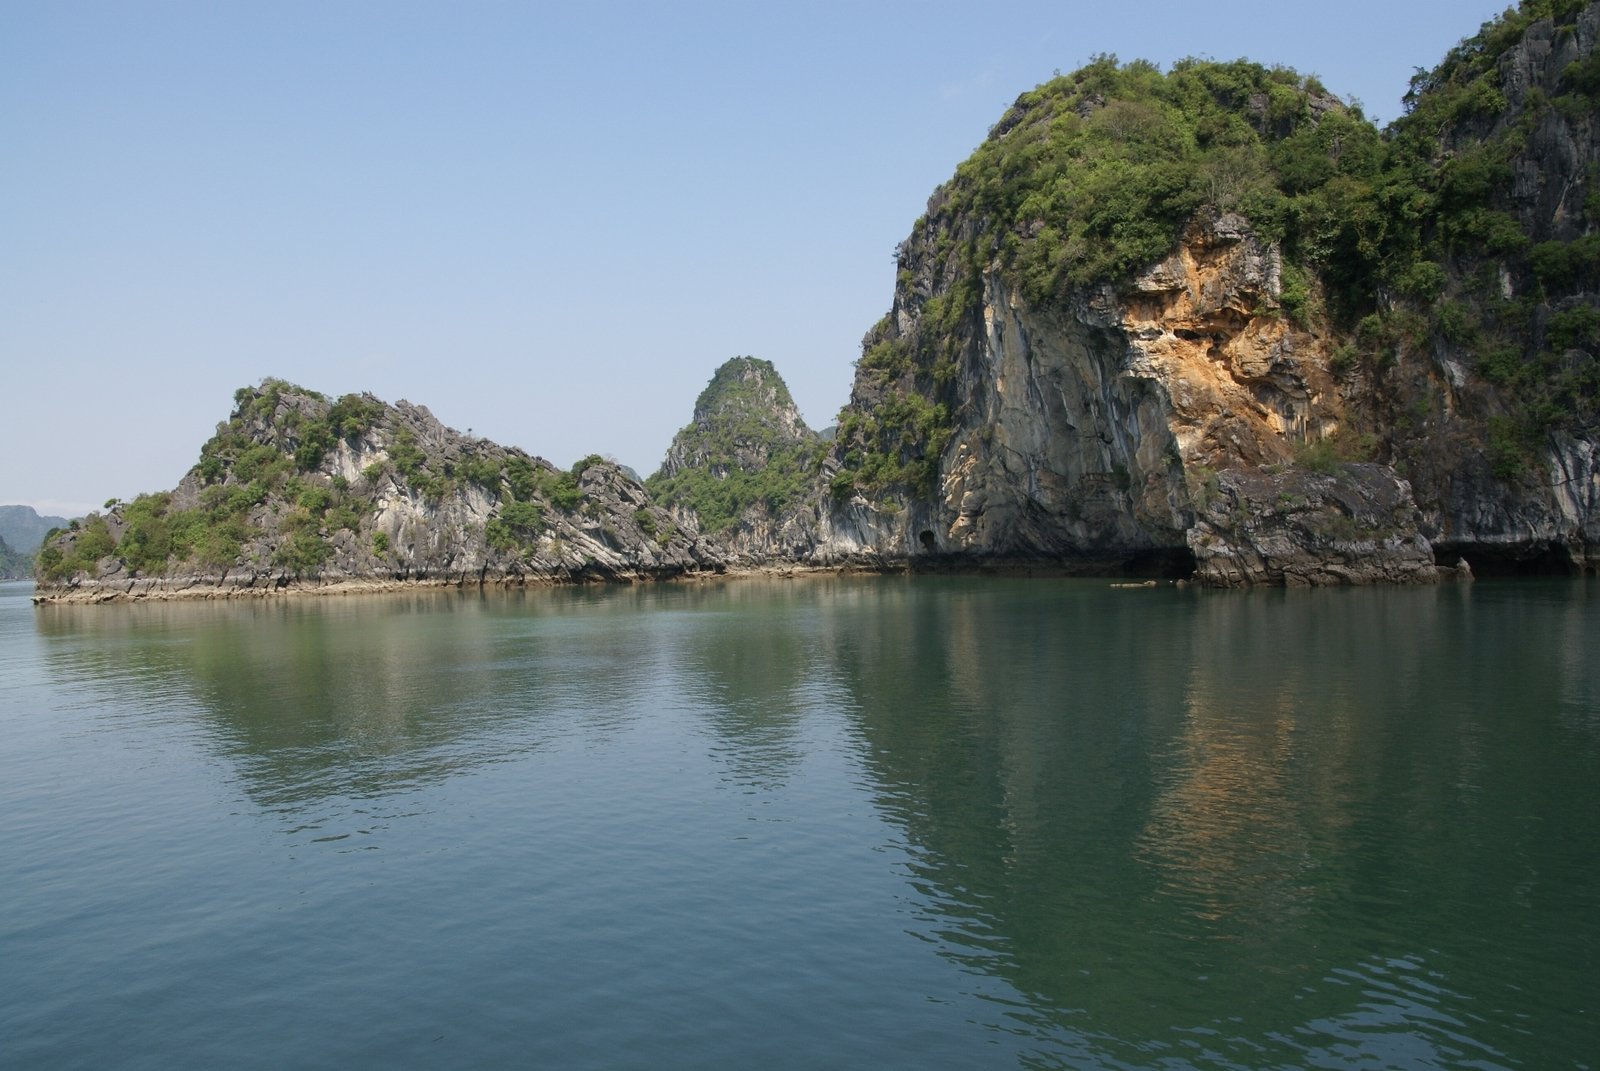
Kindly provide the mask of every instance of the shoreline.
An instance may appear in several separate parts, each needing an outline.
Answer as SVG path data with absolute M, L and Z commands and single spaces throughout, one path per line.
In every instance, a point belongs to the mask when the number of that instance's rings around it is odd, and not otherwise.
M 1069 562 L 1041 559 L 976 561 L 915 563 L 909 560 L 739 565 L 664 574 L 578 575 L 456 576 L 415 578 L 347 577 L 325 580 L 301 580 L 268 575 L 232 583 L 225 578 L 157 577 L 86 581 L 78 585 L 40 588 L 37 581 L 30 599 L 35 607 L 116 604 L 289 599 L 457 591 L 513 591 L 518 589 L 656 584 L 689 584 L 756 579 L 785 580 L 853 576 L 926 575 L 1105 579 L 1115 587 L 1192 586 L 1191 577 L 1163 576 L 1158 578 L 1122 570 L 1102 561 Z
M 853 575 L 878 575 L 909 572 L 905 569 L 851 565 L 788 565 L 741 567 L 653 576 L 582 577 L 514 576 L 493 578 L 439 577 L 395 579 L 378 577 L 346 578 L 325 581 L 268 579 L 264 582 L 235 584 L 197 580 L 179 587 L 166 586 L 171 578 L 140 578 L 112 585 L 99 580 L 72 587 L 42 589 L 37 585 L 29 600 L 35 607 L 50 606 L 291 599 L 459 591 L 514 591 L 518 589 L 687 583 L 760 578 L 777 579 Z

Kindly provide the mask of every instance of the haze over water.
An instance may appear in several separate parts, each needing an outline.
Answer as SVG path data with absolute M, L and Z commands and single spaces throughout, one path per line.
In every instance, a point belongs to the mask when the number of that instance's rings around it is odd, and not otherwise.
M 1600 581 L 1510 581 L 1430 588 L 1235 594 L 1110 588 L 1103 581 L 876 578 L 231 603 L 31 608 L 26 585 L 0 585 L 0 1065 L 22 1067 L 550 1066 L 557 1067 L 1588 1068 L 1600 1050 Z

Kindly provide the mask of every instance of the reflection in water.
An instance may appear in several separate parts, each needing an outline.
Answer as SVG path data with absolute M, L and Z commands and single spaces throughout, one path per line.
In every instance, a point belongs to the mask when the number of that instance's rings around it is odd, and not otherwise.
M 665 856 L 707 857 L 707 830 L 727 831 L 691 782 L 700 768 L 741 799 L 779 800 L 813 838 L 863 796 L 883 821 L 869 850 L 904 879 L 885 955 L 911 935 L 952 966 L 983 1027 L 1023 1064 L 1042 1066 L 1583 1066 L 1585 1026 L 1596 1010 L 1595 787 L 1600 781 L 1600 619 L 1584 585 L 1492 584 L 1407 591 L 1206 594 L 1165 589 L 1116 592 L 1099 583 L 885 578 L 237 604 L 42 609 L 35 619 L 51 674 L 94 698 L 109 731 L 155 719 L 195 727 L 256 806 L 315 839 L 371 833 L 439 802 L 451 781 L 555 748 L 604 748 L 625 737 L 664 755 L 645 803 L 680 824 L 633 832 Z M 628 855 L 641 870 L 617 877 L 624 887 L 675 878 L 657 857 Z M 636 926 L 703 924 L 704 903 L 682 917 L 651 902 Z M 644 787 L 610 781 L 575 797 L 593 809 Z M 814 894 L 850 906 L 858 890 L 832 888 L 819 873 Z M 816 842 L 769 840 L 764 847 L 815 850 Z M 828 843 L 842 860 L 862 846 Z
M 677 688 L 689 699 L 713 740 L 713 750 L 735 784 L 754 789 L 771 789 L 784 783 L 803 757 L 800 726 L 814 702 L 807 685 L 827 671 L 818 665 L 819 651 L 810 636 L 819 590 L 806 584 L 795 601 L 774 602 L 770 597 L 745 603 L 731 602 L 703 612 L 693 632 L 680 633 L 670 661 Z
M 1542 733 L 1531 751 L 1503 704 L 1573 729 L 1569 695 L 1594 689 L 1594 667 L 1571 660 L 1572 635 L 1596 639 L 1595 620 L 1502 601 L 1494 587 L 1396 591 L 1111 597 L 1069 586 L 990 599 L 980 592 L 908 586 L 903 612 L 883 613 L 839 655 L 887 808 L 920 848 L 913 861 L 925 933 L 970 969 L 1002 975 L 1029 1001 L 1007 1013 L 1021 1029 L 1098 1039 L 1101 1058 L 1142 1063 L 1163 1054 L 1229 1066 L 1307 1060 L 1303 1052 L 1384 1054 L 1394 1064 L 1500 1066 L 1518 1063 L 1508 1052 L 1577 1060 L 1575 1008 L 1595 1006 L 1593 927 L 1574 927 L 1574 904 L 1545 892 L 1554 866 L 1566 888 L 1583 887 L 1584 851 L 1523 855 L 1530 822 L 1567 822 L 1569 806 L 1592 807 L 1597 741 L 1591 716 L 1582 733 Z M 1502 932 L 1509 921 L 1520 931 L 1515 952 L 1441 936 Z M 1473 612 L 1512 615 L 1512 633 L 1471 628 Z M 1531 994 L 1554 981 L 1579 998 L 1557 1006 Z M 1580 796 L 1538 798 L 1553 782 Z
M 316 808 L 320 801 L 394 796 L 484 763 L 510 760 L 551 734 L 597 736 L 621 729 L 639 710 L 626 699 L 637 695 L 651 664 L 640 656 L 630 603 L 580 593 L 568 598 L 463 598 L 450 592 L 402 597 L 80 608 L 43 608 L 39 630 L 55 640 L 46 656 L 59 677 L 95 693 L 135 699 L 140 715 L 201 716 L 215 747 L 230 760 L 252 798 L 263 807 L 290 813 Z

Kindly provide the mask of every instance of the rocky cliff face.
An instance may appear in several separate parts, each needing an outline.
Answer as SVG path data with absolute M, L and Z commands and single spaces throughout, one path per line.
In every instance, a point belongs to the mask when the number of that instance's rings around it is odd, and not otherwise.
M 1269 467 L 1235 467 L 1214 475 L 1198 497 L 1195 522 L 1187 535 L 1196 563 L 1193 579 L 1208 586 L 1227 587 L 1266 583 L 1287 586 L 1431 582 L 1444 576 L 1470 578 L 1470 570 L 1438 569 L 1430 543 L 1420 532 L 1422 518 L 1408 486 L 1386 466 L 1357 463 L 1309 473 Z
M 217 593 L 264 592 L 347 583 L 461 583 L 657 579 L 722 569 L 722 554 L 682 529 L 617 464 L 591 457 L 568 473 L 519 450 L 462 435 L 438 422 L 426 408 L 401 402 L 391 407 L 368 395 L 334 401 L 276 380 L 237 393 L 235 413 L 202 450 L 201 460 L 173 492 L 144 496 L 81 522 L 46 546 L 40 562 L 42 596 L 99 599 L 172 595 L 193 589 Z
M 831 466 L 835 496 L 820 553 L 928 559 L 1058 559 L 1087 568 L 1164 569 L 1214 584 L 1426 580 L 1464 554 L 1491 567 L 1516 560 L 1595 568 L 1600 541 L 1600 488 L 1596 476 L 1597 240 L 1594 40 L 1600 5 L 1565 4 L 1559 19 L 1509 16 L 1462 45 L 1471 79 L 1443 68 L 1387 148 L 1369 126 L 1316 88 L 1234 68 L 1183 68 L 1166 78 L 1144 69 L 1080 73 L 1024 96 L 930 207 L 900 251 L 894 307 L 867 339 Z M 1169 179 L 1125 146 L 1143 136 L 1188 164 L 1189 185 L 1174 184 L 1166 203 L 1194 205 L 1175 222 L 1155 203 L 1131 205 L 1107 228 L 1092 202 L 1051 197 L 1073 182 L 1113 199 L 1131 182 Z M 1120 232 L 1172 233 L 1170 252 L 1132 267 L 1142 246 L 1118 245 Z M 1404 224 L 1378 215 L 1404 196 L 1426 217 Z M 1198 96 L 1207 102 L 1187 127 L 1161 110 Z M 1105 184 L 1071 178 L 1070 169 L 1098 166 L 1114 177 Z M 1241 150 L 1207 141 L 1228 122 Z
M 1061 559 L 1087 569 L 1154 570 L 1186 576 L 1201 559 L 1200 579 L 1215 583 L 1284 582 L 1283 570 L 1264 566 L 1259 554 L 1230 568 L 1212 567 L 1231 544 L 1202 522 L 1204 497 L 1221 475 L 1293 465 L 1298 452 L 1338 435 L 1346 408 L 1329 367 L 1329 339 L 1293 324 L 1280 308 L 1280 253 L 1236 214 L 1217 214 L 1191 221 L 1174 252 L 1120 288 L 1107 284 L 1039 304 L 1024 295 L 998 263 L 985 268 L 976 315 L 956 345 L 960 366 L 941 402 L 954 415 L 929 494 L 900 509 L 895 487 L 875 495 L 856 491 L 833 511 L 833 551 L 983 558 Z M 1404 565 L 1306 575 L 1429 578 L 1415 554 L 1429 555 L 1407 485 L 1390 474 L 1388 481 L 1349 480 L 1332 504 L 1349 518 L 1399 508 Z M 902 250 L 902 285 L 880 339 L 922 347 L 928 299 L 940 294 L 937 238 L 914 238 Z M 851 403 L 868 413 L 893 402 L 893 392 L 875 388 L 868 370 Z M 1305 498 L 1331 478 L 1304 479 L 1292 473 L 1275 478 Z M 1251 498 L 1250 509 L 1273 511 L 1277 498 Z M 1376 559 L 1392 553 L 1384 543 L 1367 548 Z
M 1537 18 L 1526 4 L 1459 45 L 1439 68 L 1416 79 L 1413 111 L 1392 130 L 1399 151 L 1434 170 L 1436 213 L 1426 231 L 1438 272 L 1437 291 L 1399 297 L 1396 313 L 1413 317 L 1418 327 L 1380 348 L 1382 361 L 1363 361 L 1350 392 L 1363 420 L 1413 482 L 1432 539 L 1446 558 L 1461 553 L 1486 564 L 1521 562 L 1555 569 L 1600 568 L 1600 482 L 1595 445 L 1600 426 L 1600 93 L 1600 4 L 1551 4 L 1555 14 Z

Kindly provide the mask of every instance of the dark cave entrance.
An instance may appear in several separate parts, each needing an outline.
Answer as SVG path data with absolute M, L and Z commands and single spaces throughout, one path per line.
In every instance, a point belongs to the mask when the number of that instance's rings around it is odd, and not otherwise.
M 1434 543 L 1435 563 L 1442 568 L 1453 568 L 1459 560 L 1465 559 L 1476 577 L 1573 576 L 1582 571 L 1565 546 L 1553 543 L 1531 546 L 1501 546 L 1461 543 Z

